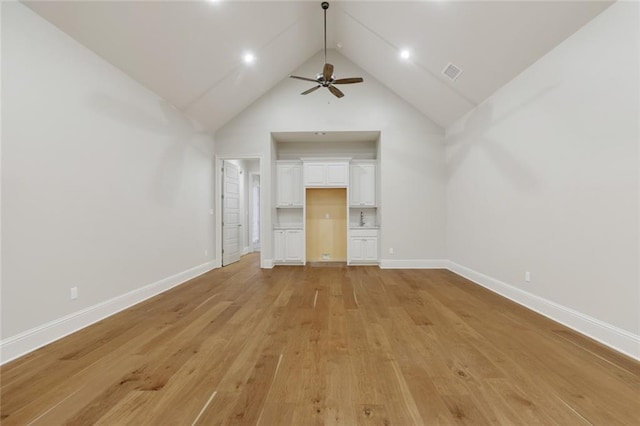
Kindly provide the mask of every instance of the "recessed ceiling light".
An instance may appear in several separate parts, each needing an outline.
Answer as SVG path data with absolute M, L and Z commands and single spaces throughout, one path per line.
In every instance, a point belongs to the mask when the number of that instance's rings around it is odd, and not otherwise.
M 411 52 L 407 49 L 402 49 L 400 53 L 400 57 L 405 60 L 408 60 L 411 56 Z
M 245 64 L 252 64 L 254 61 L 255 63 L 255 58 L 254 54 L 250 52 L 246 52 L 243 56 L 243 60 Z

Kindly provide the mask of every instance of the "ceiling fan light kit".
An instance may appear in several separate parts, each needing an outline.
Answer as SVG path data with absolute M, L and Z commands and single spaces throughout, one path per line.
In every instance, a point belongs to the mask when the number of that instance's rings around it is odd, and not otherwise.
M 301 95 L 306 95 L 315 91 L 321 87 L 326 87 L 332 94 L 338 98 L 342 98 L 345 94 L 333 85 L 340 84 L 347 84 L 360 83 L 364 81 L 362 77 L 356 77 L 336 79 L 333 74 L 334 66 L 327 62 L 326 31 L 326 11 L 329 7 L 329 3 L 325 1 L 320 4 L 324 12 L 324 64 L 323 71 L 317 74 L 314 79 L 305 77 L 295 76 L 294 75 L 290 76 L 292 78 L 316 83 L 317 85 L 301 93 Z

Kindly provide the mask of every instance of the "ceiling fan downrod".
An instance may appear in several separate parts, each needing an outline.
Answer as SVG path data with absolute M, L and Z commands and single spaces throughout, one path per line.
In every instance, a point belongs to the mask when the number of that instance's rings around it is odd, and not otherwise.
M 324 65 L 321 73 L 318 73 L 315 78 L 309 78 L 300 76 L 290 75 L 291 78 L 312 82 L 316 84 L 315 86 L 301 93 L 301 95 L 306 95 L 311 93 L 322 87 L 327 88 L 332 94 L 338 98 L 342 98 L 345 94 L 334 85 L 359 83 L 363 82 L 363 78 L 357 77 L 335 79 L 333 74 L 334 66 L 331 64 L 327 63 L 327 42 L 326 19 L 326 12 L 329 7 L 329 2 L 324 1 L 320 4 L 324 12 Z
M 329 2 L 325 1 L 321 3 L 321 6 L 324 12 L 324 59 L 325 65 L 327 62 L 327 47 L 326 36 L 327 32 L 326 23 L 326 12 L 329 7 Z

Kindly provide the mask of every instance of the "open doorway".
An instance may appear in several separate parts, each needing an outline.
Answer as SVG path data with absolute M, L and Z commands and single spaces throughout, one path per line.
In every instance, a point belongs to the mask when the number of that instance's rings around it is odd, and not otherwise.
M 250 234 L 250 248 L 252 252 L 256 252 L 260 251 L 261 244 L 260 233 L 260 216 L 261 212 L 260 205 L 260 173 L 251 172 L 249 175 L 249 212 Z
M 260 182 L 261 165 L 260 158 L 219 158 L 217 163 L 220 177 L 219 194 L 216 201 L 217 217 L 219 218 L 216 225 L 218 238 L 217 251 L 222 267 L 238 261 L 242 256 L 260 250 L 262 226 L 261 227 L 262 202 Z

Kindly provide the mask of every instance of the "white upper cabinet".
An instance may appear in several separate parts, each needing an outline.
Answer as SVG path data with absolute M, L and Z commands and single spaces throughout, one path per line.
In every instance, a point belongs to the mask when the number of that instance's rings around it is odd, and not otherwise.
M 304 161 L 304 186 L 309 187 L 347 187 L 349 182 L 349 163 L 346 161 L 314 161 L 308 162 Z
M 348 171 L 349 173 L 348 163 L 330 163 L 326 165 L 326 184 L 329 186 L 348 186 Z
M 276 205 L 279 207 L 303 207 L 303 201 L 302 166 L 301 162 L 276 162 L 277 177 L 276 175 L 277 183 Z
M 374 162 L 352 162 L 350 169 L 350 185 L 349 189 L 351 206 L 376 206 L 376 167 Z
M 326 165 L 319 163 L 305 163 L 304 168 L 304 186 L 324 186 L 326 183 Z

